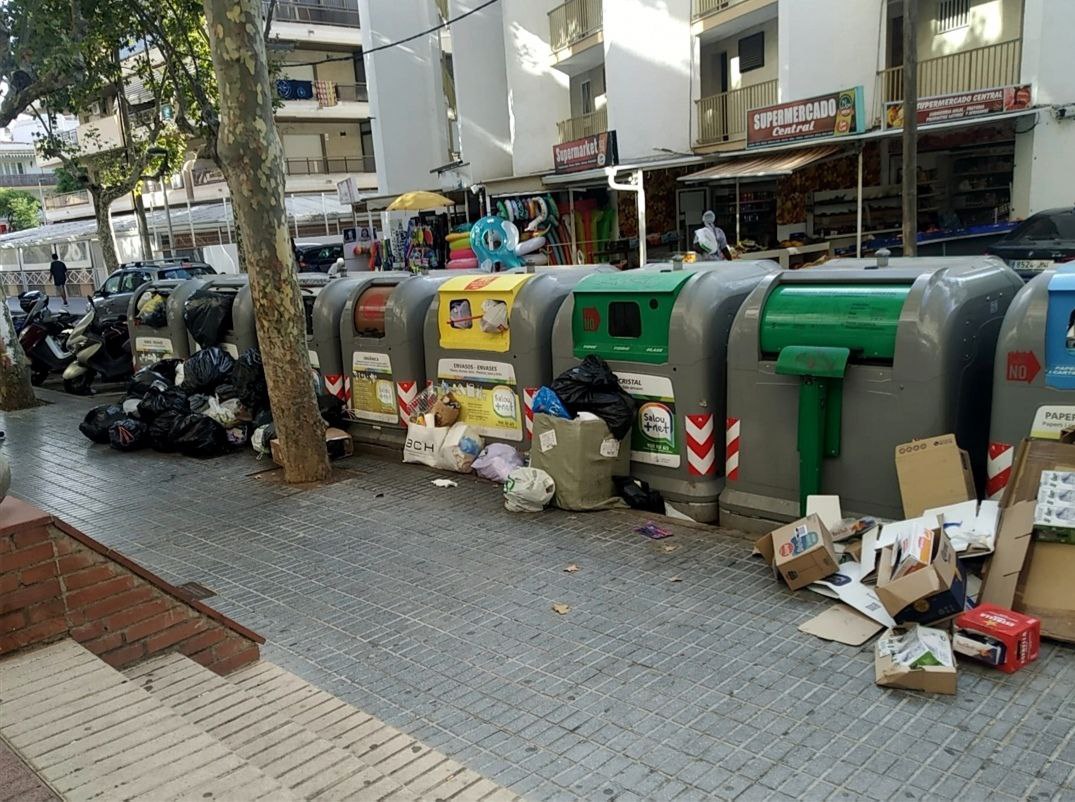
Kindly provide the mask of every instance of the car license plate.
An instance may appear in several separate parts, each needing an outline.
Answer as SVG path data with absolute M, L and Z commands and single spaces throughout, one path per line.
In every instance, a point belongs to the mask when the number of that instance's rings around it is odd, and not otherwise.
M 1052 267 L 1055 262 L 1047 260 L 1011 260 L 1010 265 L 1013 269 L 1022 271 L 1039 272 Z

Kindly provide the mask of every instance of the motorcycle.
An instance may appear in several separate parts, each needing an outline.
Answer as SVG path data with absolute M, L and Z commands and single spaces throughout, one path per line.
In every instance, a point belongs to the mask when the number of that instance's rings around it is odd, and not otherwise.
M 69 336 L 67 346 L 75 355 L 74 361 L 65 369 L 63 376 L 65 392 L 82 395 L 92 394 L 92 385 L 97 376 L 107 382 L 121 381 L 132 375 L 133 371 L 129 332 L 124 318 L 101 320 L 96 305 L 89 298 L 90 307 L 85 316 L 76 323 Z
M 19 294 L 20 306 L 25 314 L 18 329 L 20 343 L 30 363 L 32 384 L 36 386 L 42 385 L 52 372 L 62 373 L 74 359 L 74 353 L 67 349 L 65 343 L 74 318 L 68 313 L 54 314 L 48 307 L 49 300 L 47 295 L 41 291 L 33 290 Z

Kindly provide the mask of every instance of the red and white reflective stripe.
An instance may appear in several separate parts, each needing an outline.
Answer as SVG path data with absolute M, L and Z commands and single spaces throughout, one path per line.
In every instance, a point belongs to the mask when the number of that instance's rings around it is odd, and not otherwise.
M 408 419 L 411 413 L 413 405 L 417 395 L 417 385 L 415 381 L 401 381 L 396 383 L 396 388 L 399 411 L 401 416 L 404 420 Z
M 712 414 L 685 415 L 685 425 L 687 452 L 687 458 L 689 473 L 696 476 L 706 476 L 716 472 L 715 430 Z
M 524 407 L 526 432 L 527 438 L 532 438 L 533 430 L 533 403 L 535 395 L 539 388 L 528 387 L 523 390 Z
M 345 400 L 345 377 L 341 374 L 325 374 L 323 378 L 326 392 L 330 395 Z M 314 371 L 315 376 L 318 374 Z
M 985 493 L 988 500 L 999 500 L 1011 477 L 1014 453 L 1014 445 L 1003 443 L 990 443 L 988 449 L 987 472 Z
M 727 417 L 726 422 L 726 454 L 725 475 L 728 480 L 739 480 L 740 422 L 739 418 Z
M 341 400 L 348 404 L 349 404 L 352 398 L 352 381 L 350 376 L 345 376 L 343 394 Z

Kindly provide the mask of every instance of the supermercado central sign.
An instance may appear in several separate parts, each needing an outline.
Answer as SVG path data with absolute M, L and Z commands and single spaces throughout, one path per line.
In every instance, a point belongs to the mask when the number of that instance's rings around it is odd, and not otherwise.
M 855 134 L 865 131 L 865 118 L 862 86 L 858 86 L 825 95 L 754 109 L 747 112 L 747 147 L 753 147 Z

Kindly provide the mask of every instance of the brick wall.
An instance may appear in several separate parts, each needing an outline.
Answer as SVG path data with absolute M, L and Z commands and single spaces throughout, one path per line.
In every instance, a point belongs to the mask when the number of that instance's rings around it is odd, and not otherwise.
M 207 606 L 184 598 L 181 591 L 147 570 L 69 526 L 16 499 L 8 498 L 0 506 L 0 654 L 70 636 L 117 669 L 163 651 L 178 651 L 222 675 L 257 660 L 262 638 Z

